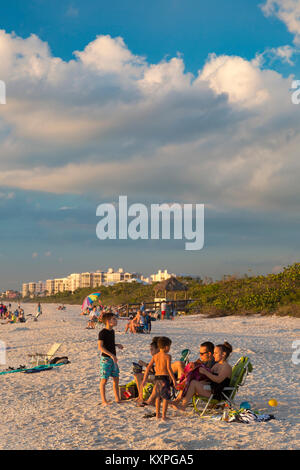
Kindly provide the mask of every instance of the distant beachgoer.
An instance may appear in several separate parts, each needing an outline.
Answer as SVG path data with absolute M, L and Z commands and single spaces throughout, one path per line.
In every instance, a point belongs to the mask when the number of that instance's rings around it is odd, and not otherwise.
M 139 310 L 133 319 L 131 323 L 131 329 L 132 333 L 137 333 L 137 332 L 141 325 L 141 313 Z
M 132 333 L 131 327 L 131 323 L 133 319 L 133 317 L 134 316 L 130 315 L 127 320 L 127 322 L 125 328 L 125 332 L 126 334 L 128 330 Z
M 145 323 L 144 327 L 146 332 L 149 334 L 150 334 L 151 330 L 151 315 L 147 312 L 145 312 Z
M 19 312 L 18 319 L 19 322 L 24 322 L 26 321 L 25 317 L 24 310 L 21 308 Z
M 163 321 L 166 314 L 167 306 L 167 305 L 165 301 L 164 300 L 161 304 L 161 318 Z
M 111 376 L 113 380 L 113 389 L 116 403 L 120 403 L 119 386 L 119 368 L 117 362 L 116 351 L 116 347 L 123 349 L 123 344 L 115 344 L 115 336 L 114 327 L 117 326 L 117 318 L 111 313 L 105 313 L 102 320 L 106 327 L 99 332 L 98 341 L 98 348 L 101 352 L 100 367 L 100 393 L 103 407 L 109 404 L 106 399 L 105 390 L 107 381 Z
M 98 320 L 98 313 L 96 307 L 93 307 L 89 314 L 89 319 L 87 327 L 87 329 L 95 329 L 95 324 Z
M 177 314 L 176 305 L 176 303 L 172 304 L 172 310 L 171 319 L 174 320 Z

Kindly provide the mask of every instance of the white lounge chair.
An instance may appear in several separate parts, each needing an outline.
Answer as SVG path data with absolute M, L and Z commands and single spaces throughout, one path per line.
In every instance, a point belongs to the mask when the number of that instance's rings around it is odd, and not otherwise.
M 54 356 L 57 351 L 60 347 L 62 343 L 54 343 L 51 347 L 47 353 L 36 353 L 30 354 L 27 356 L 31 357 L 31 363 L 36 366 L 39 365 L 49 364 L 50 361 Z

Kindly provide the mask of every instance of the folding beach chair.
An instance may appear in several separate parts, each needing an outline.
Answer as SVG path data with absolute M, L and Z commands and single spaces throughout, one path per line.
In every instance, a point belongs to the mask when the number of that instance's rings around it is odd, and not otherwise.
M 191 351 L 189 349 L 185 349 L 183 350 L 182 350 L 180 359 L 178 359 L 186 365 L 188 364 Z
M 233 400 L 240 386 L 244 385 L 247 375 L 254 369 L 248 357 L 241 357 L 233 367 L 232 372 L 231 378 L 229 386 L 224 388 L 222 392 L 223 398 L 220 400 L 213 399 L 213 393 L 209 398 L 201 396 L 195 394 L 193 397 L 193 405 L 195 412 L 199 413 L 203 417 L 210 405 L 219 406 L 223 406 L 227 403 L 232 406 L 234 405 Z M 201 402 L 206 402 L 204 409 L 198 406 Z
M 47 353 L 36 353 L 30 354 L 27 356 L 31 357 L 31 363 L 37 366 L 38 365 L 42 365 L 49 364 L 50 361 L 54 356 L 57 351 L 60 347 L 62 343 L 54 343 L 51 347 Z

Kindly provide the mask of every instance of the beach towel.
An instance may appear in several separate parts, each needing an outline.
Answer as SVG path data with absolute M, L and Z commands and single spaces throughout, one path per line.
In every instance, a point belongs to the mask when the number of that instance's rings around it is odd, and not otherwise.
M 242 409 L 241 411 L 235 412 L 231 415 L 231 413 L 229 413 L 229 422 L 236 422 L 250 424 L 248 423 L 261 422 L 265 422 L 276 418 L 275 417 L 274 415 L 264 414 L 259 415 L 250 410 L 248 410 Z
M 40 366 L 30 369 L 28 369 L 24 370 L 24 373 L 38 373 L 44 371 L 53 369 L 53 366 Z
M 37 372 L 44 370 L 51 369 L 55 368 L 53 367 L 58 367 L 66 364 L 62 363 L 58 363 L 60 364 L 45 365 L 41 365 L 31 368 L 24 368 L 9 370 L 2 371 L 1 370 L 0 375 L 10 374 L 11 373 L 23 372 L 37 370 Z

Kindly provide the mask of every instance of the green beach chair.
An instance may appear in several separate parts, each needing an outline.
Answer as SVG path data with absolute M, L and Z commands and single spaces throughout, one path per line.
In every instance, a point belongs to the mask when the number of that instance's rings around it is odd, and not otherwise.
M 182 350 L 180 359 L 178 360 L 184 363 L 186 365 L 188 364 L 191 351 L 189 349 L 186 349 Z
M 232 372 L 231 378 L 229 386 L 224 388 L 222 392 L 223 398 L 222 400 L 217 400 L 213 398 L 213 394 L 209 397 L 200 396 L 195 394 L 193 397 L 193 405 L 194 409 L 200 416 L 204 416 L 210 405 L 219 406 L 225 405 L 226 403 L 233 406 L 233 401 L 240 386 L 244 385 L 247 375 L 252 372 L 253 368 L 249 358 L 242 356 L 233 367 Z M 201 402 L 206 402 L 205 408 L 201 407 Z

